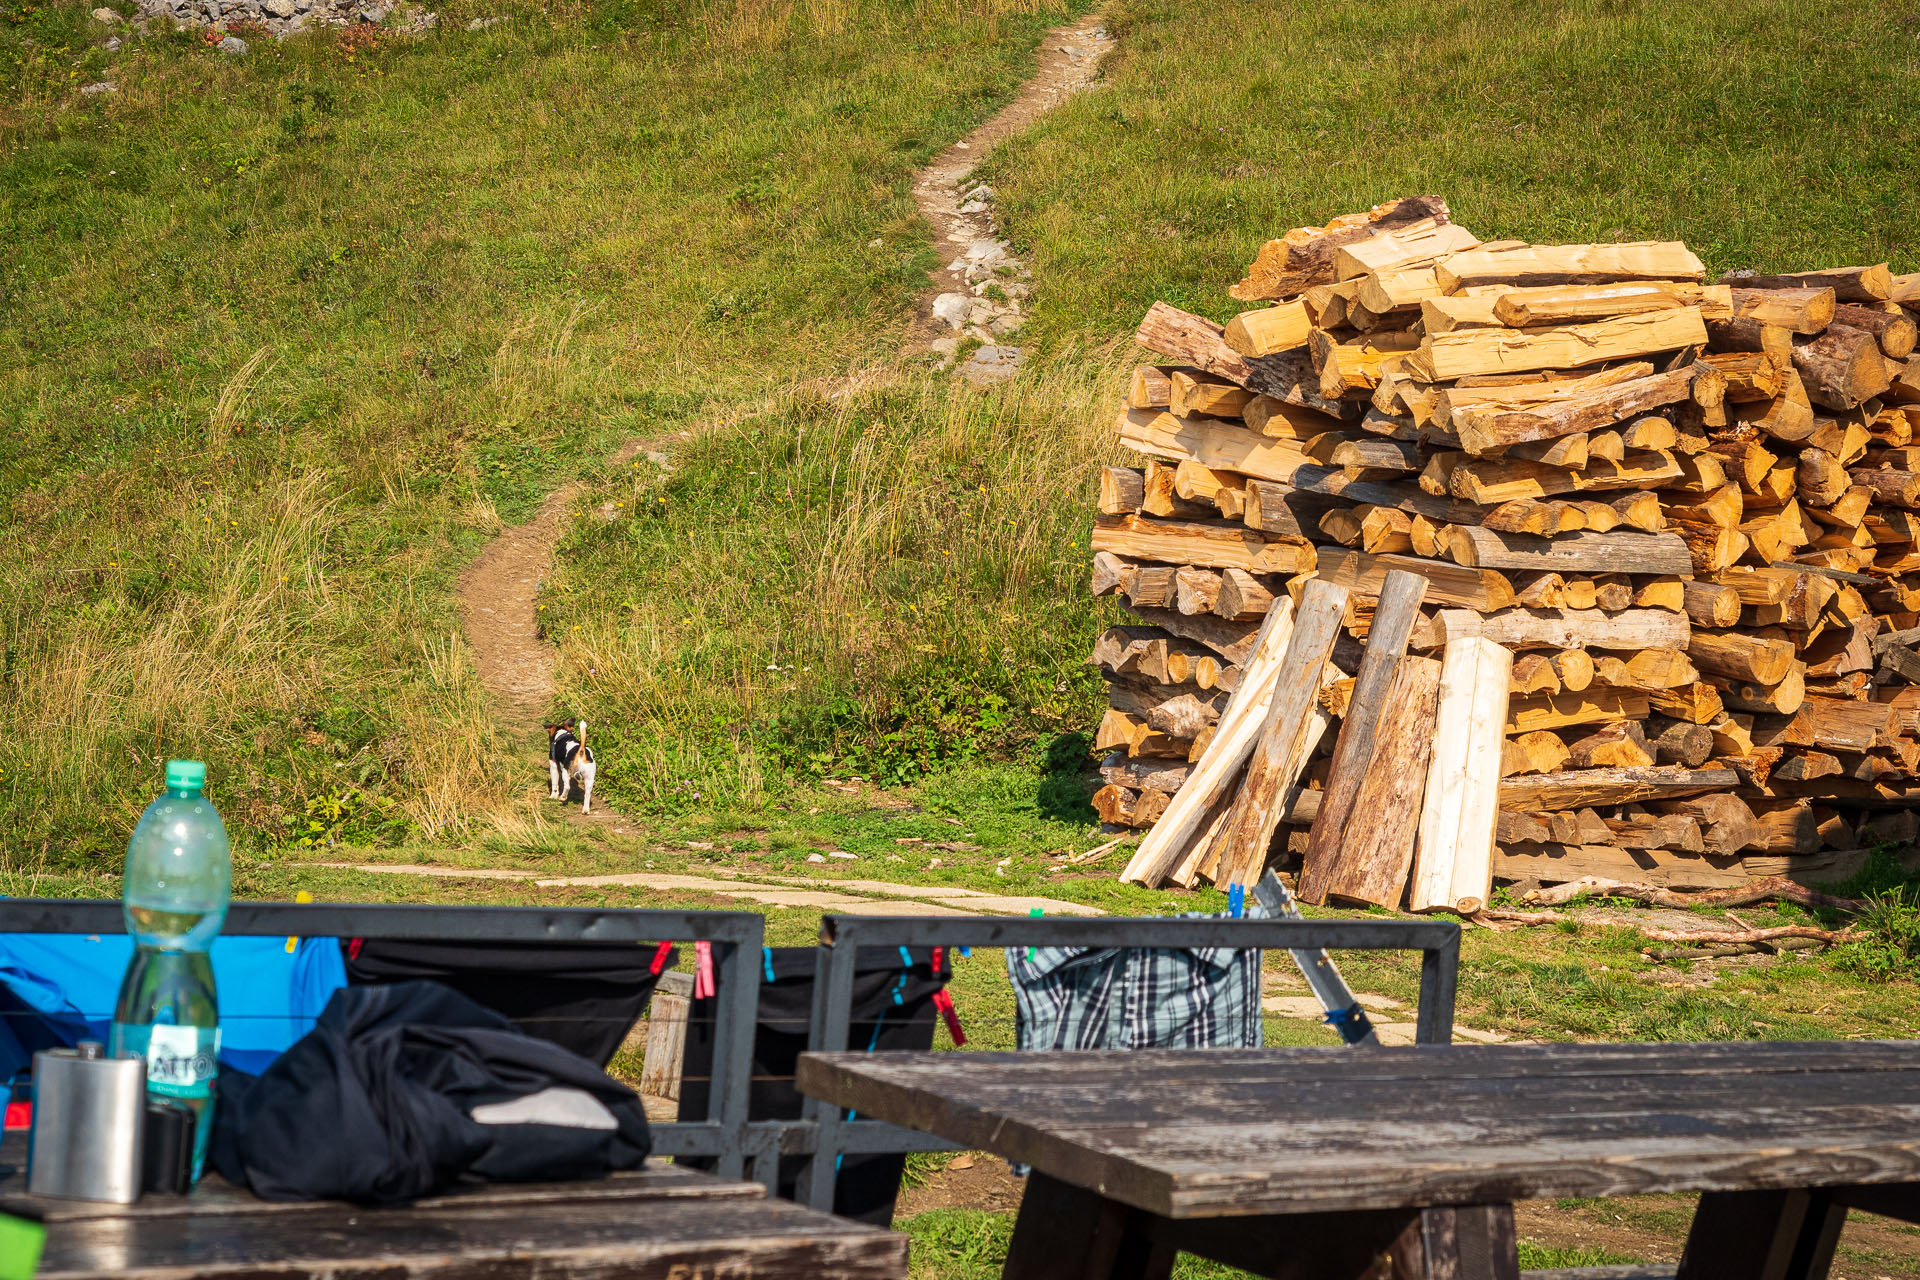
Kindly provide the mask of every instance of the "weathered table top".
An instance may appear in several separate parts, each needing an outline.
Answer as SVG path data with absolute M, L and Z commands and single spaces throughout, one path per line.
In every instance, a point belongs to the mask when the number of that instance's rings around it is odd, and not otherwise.
M 667 1280 L 716 1275 L 897 1280 L 906 1275 L 906 1237 L 765 1198 L 763 1187 L 663 1164 L 598 1180 L 548 1184 L 476 1186 L 400 1208 L 368 1209 L 332 1202 L 270 1203 L 210 1175 L 188 1196 L 149 1196 L 128 1206 L 27 1196 L 19 1163 L 0 1171 L 0 1208 L 30 1212 L 48 1222 L 48 1239 L 38 1276 L 43 1280 L 89 1280 L 107 1276 L 179 1280 L 230 1276 L 295 1280 L 375 1273 L 389 1280 L 494 1280 L 572 1274 Z M 0 1159 L 16 1153 L 10 1140 Z
M 808 1054 L 799 1059 L 798 1088 L 843 1107 L 1022 1161 L 1055 1178 L 1165 1217 L 1186 1218 L 1493 1203 L 1543 1197 L 1920 1182 L 1920 1042 L 1745 1043 L 1289 1049 L 1025 1054 L 977 1053 Z

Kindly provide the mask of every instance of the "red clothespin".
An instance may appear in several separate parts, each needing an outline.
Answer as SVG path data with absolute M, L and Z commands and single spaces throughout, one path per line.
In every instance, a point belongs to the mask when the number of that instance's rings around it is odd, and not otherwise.
M 668 941 L 659 944 L 650 966 L 650 973 L 656 977 L 661 973 L 671 955 L 672 943 Z
M 967 1042 L 967 1038 L 962 1028 L 953 999 L 948 990 L 943 987 L 936 990 L 932 996 L 932 1004 L 939 1011 L 956 1048 L 964 1046 Z
M 695 998 L 713 997 L 716 993 L 717 987 L 715 978 L 711 946 L 709 942 L 702 941 L 695 944 L 696 957 L 693 993 Z

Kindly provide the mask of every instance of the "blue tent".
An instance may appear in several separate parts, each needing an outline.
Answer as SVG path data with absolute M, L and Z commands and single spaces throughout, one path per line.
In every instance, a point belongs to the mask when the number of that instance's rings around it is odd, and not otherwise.
M 0 934 L 0 1086 L 29 1066 L 35 1050 L 70 1046 L 82 1039 L 106 1040 L 119 987 L 134 950 L 131 938 L 122 935 Z M 256 1075 L 308 1030 L 335 990 L 347 984 L 339 943 L 333 938 L 301 938 L 290 952 L 285 937 L 222 937 L 213 942 L 212 957 L 222 1027 L 220 1060 L 226 1065 Z

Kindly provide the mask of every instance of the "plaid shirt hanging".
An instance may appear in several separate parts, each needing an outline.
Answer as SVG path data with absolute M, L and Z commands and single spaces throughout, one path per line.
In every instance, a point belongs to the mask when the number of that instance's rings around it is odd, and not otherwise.
M 1005 950 L 1017 1006 L 1016 1044 L 1019 1050 L 1258 1047 L 1263 1041 L 1260 1001 L 1261 951 L 1235 948 L 1170 949 L 1011 947 Z M 1219 918 L 1191 912 L 1177 919 Z

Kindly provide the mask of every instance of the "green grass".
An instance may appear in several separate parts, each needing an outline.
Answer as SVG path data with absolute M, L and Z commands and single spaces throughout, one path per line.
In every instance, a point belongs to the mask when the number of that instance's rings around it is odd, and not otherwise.
M 563 479 L 593 473 L 622 439 L 674 429 L 704 410 L 891 353 L 933 253 L 907 190 L 913 168 L 987 114 L 1027 75 L 1033 42 L 1074 0 L 810 0 L 805 6 L 707 0 L 441 6 L 438 32 L 356 51 L 324 33 L 219 56 L 186 35 L 153 34 L 107 54 L 103 28 L 78 2 L 0 6 L 0 695 L 0 825 L 13 849 L 70 860 L 114 851 L 170 754 L 205 755 L 236 834 L 265 846 L 319 813 L 328 837 L 465 839 L 514 810 L 521 770 L 481 699 L 449 596 L 458 570 L 502 521 L 522 520 Z M 478 34 L 462 30 L 476 11 L 512 19 Z M 75 87 L 103 76 L 119 92 L 82 98 Z

